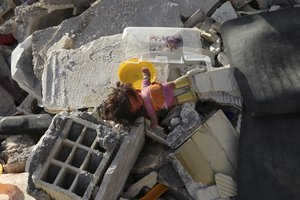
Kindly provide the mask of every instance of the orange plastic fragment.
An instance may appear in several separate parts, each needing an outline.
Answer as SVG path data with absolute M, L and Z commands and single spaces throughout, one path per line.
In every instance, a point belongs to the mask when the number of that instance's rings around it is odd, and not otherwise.
M 157 200 L 168 188 L 168 187 L 164 185 L 159 183 L 160 184 L 155 185 L 145 196 L 139 199 L 140 200 Z

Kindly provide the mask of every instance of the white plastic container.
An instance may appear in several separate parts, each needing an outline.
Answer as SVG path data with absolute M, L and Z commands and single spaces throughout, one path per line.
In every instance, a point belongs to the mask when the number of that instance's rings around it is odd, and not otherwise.
M 164 63 L 183 64 L 186 62 L 193 62 L 204 61 L 209 68 L 211 65 L 210 59 L 206 56 L 201 54 L 200 48 L 202 48 L 200 36 L 200 31 L 195 28 L 181 28 L 159 27 L 126 27 L 123 32 L 122 40 L 125 50 L 125 55 L 127 59 L 132 58 L 137 58 L 140 60 L 146 60 L 155 63 Z

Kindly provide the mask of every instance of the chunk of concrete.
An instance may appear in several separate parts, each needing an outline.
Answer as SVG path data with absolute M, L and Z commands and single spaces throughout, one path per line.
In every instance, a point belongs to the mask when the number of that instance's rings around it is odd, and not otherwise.
M 11 116 L 4 117 L 0 119 L 0 133 L 3 134 L 25 134 L 23 133 L 32 134 L 43 134 L 48 128 L 52 120 L 52 116 L 48 114 L 36 114 L 31 115 Z
M 195 109 L 195 104 L 193 103 L 185 103 L 182 108 L 180 115 L 181 119 L 181 123 L 177 126 L 169 133 L 167 138 L 166 141 L 171 148 L 175 149 L 190 137 L 198 126 L 202 124 L 202 121 L 199 115 Z
M 212 68 L 211 70 L 204 72 L 195 74 L 193 77 L 193 81 L 195 85 L 196 91 L 198 93 L 203 93 L 215 91 L 233 92 L 239 90 L 238 86 L 235 79 L 233 72 L 233 67 L 232 69 L 230 66 L 228 66 L 217 68 Z
M 199 8 L 184 24 L 184 27 L 190 28 L 194 27 L 197 23 L 202 22 L 204 21 L 206 16 L 205 15 Z
M 71 4 L 67 5 L 47 5 L 40 3 L 36 3 L 29 6 L 27 5 L 21 5 L 15 8 L 15 20 L 11 26 L 15 27 L 15 31 L 12 33 L 16 39 L 20 42 L 22 42 L 36 30 L 46 29 L 46 28 L 59 25 L 62 21 L 68 18 L 73 17 L 73 13 L 74 5 Z
M 219 195 L 217 188 L 217 187 L 218 186 L 214 185 L 212 186 L 211 186 L 201 189 L 198 190 L 196 194 L 197 196 L 197 200 L 218 200 L 220 196 Z
M 140 191 L 143 187 L 146 187 L 151 188 L 157 183 L 157 179 L 158 175 L 157 172 L 153 171 L 141 179 L 137 182 L 130 186 L 127 191 L 126 191 L 124 195 L 127 197 L 132 198 L 134 198 Z
M 217 173 L 215 176 L 215 180 L 218 191 L 218 192 L 222 198 L 224 198 L 233 197 L 237 195 L 237 185 L 236 183 L 231 177 L 221 173 Z
M 190 175 L 194 181 L 207 185 L 214 184 L 214 174 L 220 172 L 235 177 L 236 175 L 237 163 L 237 159 L 238 137 L 235 130 L 222 111 L 218 111 L 201 126 L 196 130 L 193 136 L 189 139 L 175 151 L 175 156 L 182 166 Z
M 101 183 L 95 199 L 104 200 L 108 199 L 112 200 L 116 200 L 121 192 L 129 174 L 132 169 L 133 165 L 142 149 L 145 141 L 144 127 L 144 123 L 142 123 L 137 127 L 132 127 L 129 133 L 124 139 L 115 156 L 111 164 L 105 173 Z M 142 120 L 144 119 L 139 119 Z
M 47 58 L 46 54 L 48 50 L 53 44 L 57 42 L 67 33 L 70 35 L 74 35 L 74 48 L 77 48 L 102 36 L 112 35 L 123 32 L 123 29 L 129 26 L 146 26 L 151 27 L 155 26 L 168 27 L 178 27 L 182 26 L 177 5 L 168 1 L 153 0 L 155 1 L 141 0 L 138 1 L 134 0 L 101 0 L 103 1 L 98 1 L 92 6 L 80 15 L 64 21 L 58 26 L 44 30 L 38 31 L 33 34 L 33 42 L 34 70 L 36 75 L 40 80 L 42 75 L 44 64 L 48 58 Z M 99 20 L 100 19 L 106 19 L 104 20 Z
M 32 58 L 32 38 L 30 35 L 25 41 L 19 44 L 18 45 L 13 51 L 11 55 L 11 75 L 13 79 L 17 82 L 22 89 L 26 91 L 30 95 L 35 98 L 41 103 L 42 101 L 41 88 L 41 84 L 34 74 L 33 69 Z
M 222 24 L 227 21 L 231 19 L 237 18 L 237 15 L 235 11 L 230 2 L 231 1 L 226 1 L 222 6 L 217 9 L 216 10 L 212 15 L 211 18 L 213 19 L 221 25 Z
M 173 149 L 175 149 L 179 146 L 190 137 L 197 128 L 202 123 L 201 119 L 199 115 L 195 109 L 195 104 L 193 103 L 185 103 L 180 110 L 179 116 L 176 118 L 178 121 L 172 131 L 168 133 L 165 132 L 163 128 L 159 126 L 155 129 L 154 130 L 150 130 L 150 122 L 149 120 L 145 120 L 146 130 L 146 135 L 153 139 L 154 140 Z M 177 116 L 173 115 L 172 114 L 173 118 L 167 118 L 171 121 L 167 122 L 166 123 L 167 119 L 164 120 L 164 124 L 170 124 L 172 120 Z
M 7 138 L 1 144 L 3 150 L 0 155 L 0 157 L 4 159 L 6 162 L 3 166 L 5 172 L 10 173 L 21 173 L 25 171 L 25 167 L 27 159 L 32 150 L 34 145 L 35 145 L 34 141 L 27 135 L 14 135 L 16 136 L 11 136 Z

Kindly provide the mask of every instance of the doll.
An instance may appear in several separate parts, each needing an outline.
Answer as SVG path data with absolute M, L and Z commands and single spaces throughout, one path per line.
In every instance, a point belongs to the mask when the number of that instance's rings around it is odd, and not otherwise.
M 127 83 L 120 84 L 122 83 L 118 82 L 116 88 L 113 88 L 112 92 L 108 95 L 108 99 L 104 101 L 100 107 L 99 115 L 104 119 L 108 120 L 112 120 L 118 123 L 126 125 L 134 124 L 134 121 L 138 118 L 143 116 L 150 119 L 151 123 L 150 128 L 156 128 L 158 121 L 156 112 L 163 109 L 168 109 L 176 105 L 191 101 L 196 101 L 197 99 L 195 93 L 192 91 L 190 89 L 191 84 L 188 76 L 183 76 L 173 81 L 164 83 L 150 82 L 151 75 L 149 69 L 143 66 L 142 71 L 143 77 L 142 86 L 142 90 L 137 90 L 133 88 L 131 84 Z M 175 96 L 173 91 L 180 89 L 182 92 Z

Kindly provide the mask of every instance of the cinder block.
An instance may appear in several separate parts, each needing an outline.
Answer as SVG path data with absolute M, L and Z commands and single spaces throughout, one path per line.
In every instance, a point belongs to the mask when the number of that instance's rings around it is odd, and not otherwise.
M 42 163 L 35 171 L 32 178 L 36 187 L 45 191 L 52 197 L 56 199 L 76 200 L 83 199 L 90 199 L 92 192 L 98 181 L 104 174 L 112 159 L 115 148 L 107 150 L 103 148 L 98 141 L 97 132 L 97 124 L 72 116 L 68 116 L 58 120 L 56 117 L 56 127 L 60 127 L 60 132 L 53 146 L 46 157 L 46 162 Z M 39 144 L 43 146 L 48 144 Z

